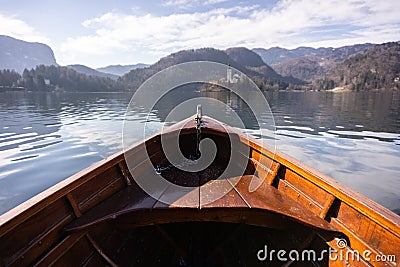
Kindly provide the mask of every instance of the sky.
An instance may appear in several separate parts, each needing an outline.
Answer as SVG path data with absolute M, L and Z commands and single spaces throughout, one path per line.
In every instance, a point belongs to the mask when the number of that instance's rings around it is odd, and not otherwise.
M 115 64 L 153 63 L 162 57 L 183 49 L 210 47 L 221 49 L 238 46 L 244 46 L 250 48 L 268 48 L 277 46 L 292 49 L 300 46 L 323 47 L 336 47 L 361 43 L 381 43 L 400 40 L 400 0 L 267 0 L 245 1 L 215 0 L 158 0 L 154 1 L 110 0 L 70 0 L 66 1 L 42 0 L 0 0 L 0 35 L 8 35 L 22 40 L 46 43 L 53 49 L 59 65 L 80 64 L 95 68 Z

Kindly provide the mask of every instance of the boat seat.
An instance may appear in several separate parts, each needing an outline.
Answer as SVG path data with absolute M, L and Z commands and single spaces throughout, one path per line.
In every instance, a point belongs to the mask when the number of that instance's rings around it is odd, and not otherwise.
M 65 227 L 65 231 L 72 232 L 86 229 L 91 226 L 107 221 L 124 217 L 137 222 L 143 220 L 150 224 L 184 221 L 208 220 L 238 222 L 271 227 L 270 218 L 274 219 L 277 226 L 289 222 L 302 225 L 317 230 L 333 232 L 337 231 L 334 227 L 301 204 L 292 199 L 265 181 L 254 191 L 249 190 L 252 179 L 261 179 L 252 175 L 246 175 L 223 180 L 212 180 L 195 189 L 189 188 L 187 192 L 178 194 L 175 201 L 171 204 L 164 204 L 167 195 L 170 199 L 175 193 L 167 188 L 158 199 L 151 197 L 135 183 L 123 189 L 73 221 Z M 221 191 L 223 196 L 215 200 L 215 195 Z

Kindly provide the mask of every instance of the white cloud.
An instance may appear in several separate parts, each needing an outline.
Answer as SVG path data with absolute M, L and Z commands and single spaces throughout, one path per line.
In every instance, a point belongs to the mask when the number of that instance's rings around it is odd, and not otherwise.
M 44 43 L 49 44 L 50 42 L 49 38 L 46 37 L 38 32 L 32 27 L 22 20 L 18 19 L 14 16 L 8 16 L 0 13 L 0 35 L 7 35 L 15 38 L 20 39 L 27 41 L 41 42 Z
M 165 2 L 164 1 L 163 6 L 167 7 L 174 6 L 175 6 L 181 9 L 187 9 L 193 7 L 194 3 L 195 4 L 197 5 L 197 1 L 185 0 L 169 0 Z
M 181 9 L 187 9 L 203 5 L 204 6 L 213 5 L 229 1 L 227 0 L 209 0 L 205 1 L 195 0 L 166 0 L 162 5 L 166 7 L 177 7 Z
M 206 0 L 208 1 L 204 2 L 204 5 L 212 5 L 224 2 L 226 2 L 229 0 Z
M 69 38 L 62 46 L 62 51 L 65 55 L 65 60 L 86 59 L 100 65 L 105 65 L 100 60 L 124 55 L 124 59 L 131 62 L 143 61 L 150 62 L 155 60 L 162 56 L 181 49 L 205 47 L 225 48 L 234 46 L 261 47 L 268 47 L 277 45 L 287 47 L 296 47 L 302 45 L 323 46 L 336 46 L 367 42 L 382 42 L 400 39 L 400 18 L 397 14 L 400 9 L 400 1 L 383 0 L 378 2 L 371 0 L 352 0 L 348 1 L 328 0 L 321 1 L 315 0 L 281 0 L 271 10 L 259 6 L 247 7 L 238 7 L 214 9 L 204 12 L 184 13 L 156 16 L 151 14 L 141 15 L 120 14 L 111 12 L 83 22 L 84 27 L 94 30 L 91 35 L 74 37 Z M 187 5 L 188 0 L 171 0 L 165 3 Z M 208 0 L 216 2 L 219 0 Z

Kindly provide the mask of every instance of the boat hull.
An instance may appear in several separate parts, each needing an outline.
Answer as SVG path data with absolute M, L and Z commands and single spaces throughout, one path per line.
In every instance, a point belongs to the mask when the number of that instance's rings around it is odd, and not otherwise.
M 183 190 L 177 191 L 167 187 L 158 195 L 151 194 L 142 188 L 139 181 L 160 167 L 171 166 L 161 146 L 161 134 L 168 136 L 179 135 L 180 147 L 186 156 L 194 152 L 197 131 L 194 120 L 189 119 L 175 125 L 162 133 L 153 136 L 123 152 L 118 153 L 68 178 L 8 212 L 0 216 L 0 250 L 1 264 L 5 266 L 93 265 L 130 266 L 165 265 L 180 266 L 245 266 L 294 264 L 292 266 L 306 266 L 314 264 L 325 266 L 396 266 L 400 259 L 400 221 L 399 216 L 308 166 L 280 152 L 273 152 L 258 141 L 213 119 L 204 117 L 201 133 L 203 138 L 209 138 L 216 144 L 218 153 L 207 171 L 193 173 L 181 171 L 174 167 L 166 168 L 161 175 L 172 184 L 179 184 Z M 244 158 L 246 163 L 242 172 L 220 179 L 231 155 L 227 152 L 242 146 L 246 148 Z M 315 251 L 316 258 L 301 258 L 291 261 L 286 253 L 285 262 L 275 256 L 266 255 L 268 250 L 296 251 L 300 256 L 303 251 Z M 331 258 L 320 254 L 328 250 L 347 253 L 370 251 L 368 258 L 346 257 Z M 383 255 L 392 257 L 384 262 L 369 261 Z M 253 180 L 261 181 L 256 190 L 249 190 Z M 126 159 L 130 157 L 135 163 L 134 168 Z M 215 198 L 217 191 L 222 194 Z

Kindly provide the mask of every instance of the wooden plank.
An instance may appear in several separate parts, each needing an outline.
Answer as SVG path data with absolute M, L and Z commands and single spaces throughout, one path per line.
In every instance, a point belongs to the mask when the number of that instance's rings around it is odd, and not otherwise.
M 385 255 L 396 255 L 399 262 L 400 260 L 400 239 L 387 230 L 364 215 L 360 213 L 346 204 L 342 203 L 338 212 L 337 219 L 348 229 L 352 232 L 352 235 L 355 235 L 366 244 Z
M 83 214 L 80 211 L 78 204 L 75 200 L 71 194 L 72 193 L 68 193 L 66 196 L 71 206 L 76 217 L 79 217 Z
M 279 170 L 281 166 L 279 163 L 275 162 L 274 162 L 272 166 L 272 173 L 266 177 L 266 181 L 268 185 L 272 185 L 275 181 Z
M 302 177 L 300 176 L 296 173 L 289 169 L 285 172 L 284 180 L 291 184 L 295 188 L 300 191 L 310 199 L 311 199 L 321 207 L 327 202 L 331 195 L 330 193 L 320 188 L 314 184 L 306 180 Z
M 325 219 L 333 204 L 336 198 L 332 195 L 331 194 L 329 198 L 326 202 L 324 206 L 319 215 L 321 218 Z
M 84 266 L 87 267 L 92 267 L 107 266 L 107 262 L 104 261 L 104 260 L 99 254 L 93 253 L 86 261 Z
M 48 250 L 61 240 L 62 236 L 63 236 L 61 231 L 63 227 L 67 224 L 72 221 L 72 214 L 68 215 L 46 232 L 36 238 L 35 242 L 31 242 L 29 246 L 25 248 L 20 252 L 18 253 L 18 257 L 14 257 L 11 261 L 7 263 L 7 266 L 27 266 L 36 260 L 42 254 Z
M 158 152 L 153 154 L 148 158 L 146 157 L 141 161 L 135 161 L 134 164 L 128 164 L 129 171 L 134 178 L 135 179 L 137 179 L 144 175 L 150 170 L 154 170 L 154 166 L 152 162 L 153 161 L 157 162 L 161 162 L 165 157 L 162 152 Z
M 105 201 L 96 206 L 85 214 L 77 219 L 65 228 L 66 231 L 75 231 L 83 229 L 95 224 L 109 220 L 117 217 L 123 214 L 136 210 L 148 209 L 152 209 L 157 200 L 151 197 L 145 192 L 136 184 L 134 184 L 121 190 L 109 198 Z
M 215 207 L 211 208 L 204 208 L 200 209 L 190 208 L 180 208 L 144 210 L 135 211 L 135 212 L 118 217 L 114 223 L 118 224 L 119 229 L 126 230 L 148 225 L 185 222 L 216 222 L 237 223 L 241 223 L 276 229 L 283 229 L 287 230 L 293 228 L 296 223 L 286 217 L 276 213 L 255 209 L 233 207 L 228 209 Z
M 37 214 L 19 224 L 14 231 L 9 232 L 0 238 L 0 257 L 4 259 L 7 262 L 13 262 L 18 258 L 33 244 L 40 241 L 40 238 L 45 235 L 61 222 L 67 218 L 71 218 L 72 213 L 67 202 L 63 199 L 60 199 L 48 206 L 48 208 L 41 211 Z
M 179 187 L 170 185 L 166 189 L 157 200 L 157 201 L 153 207 L 157 209 L 160 208 L 180 208 L 187 207 L 200 208 L 200 187 Z
M 94 248 L 98 253 L 99 255 L 103 257 L 103 258 L 110 266 L 114 267 L 119 266 L 107 255 L 92 237 L 88 234 L 86 234 L 86 238 L 90 241 L 89 242 Z
M 261 165 L 267 172 L 271 174 L 272 172 L 273 163 L 275 162 L 274 160 L 262 154 L 258 151 L 254 149 L 251 149 L 251 156 L 250 161 L 251 159 L 253 163 L 257 165 Z
M 381 255 L 379 251 L 376 250 L 359 237 L 353 232 L 346 227 L 340 220 L 333 218 L 330 222 L 341 231 L 349 238 L 350 242 L 350 243 L 346 245 L 350 248 L 359 252 L 361 257 L 363 252 L 368 250 L 372 253 L 369 256 L 370 259 L 376 259 L 377 255 Z M 374 266 L 396 266 L 396 263 L 382 262 L 373 262 Z M 339 248 L 338 248 L 339 253 L 343 249 Z M 337 239 L 336 241 L 336 247 L 337 245 Z M 332 245 L 332 242 L 328 244 Z M 388 255 L 390 254 L 385 254 Z
M 85 232 L 80 232 L 73 234 L 66 237 L 59 243 L 55 246 L 45 255 L 37 262 L 32 266 L 39 267 L 44 267 L 51 266 L 61 257 L 77 242 L 85 235 Z
M 208 182 L 200 187 L 200 208 L 204 209 L 205 208 L 218 208 L 225 207 L 229 208 L 236 207 L 248 208 L 248 205 L 246 203 L 236 190 L 234 190 L 234 186 L 226 179 L 219 180 L 212 180 Z
M 97 192 L 92 194 L 89 198 L 85 199 L 85 201 L 81 203 L 80 204 L 79 209 L 80 207 L 81 212 L 85 212 L 89 210 L 95 206 L 99 203 L 107 199 L 115 193 L 125 187 L 125 185 L 124 181 L 120 178 L 116 178 L 116 179 L 112 181 L 103 188 Z
M 84 266 L 85 262 L 89 260 L 92 256 L 94 254 L 96 254 L 96 252 L 93 248 L 88 240 L 84 235 L 82 238 L 81 238 L 76 242 L 60 257 L 54 262 L 53 266 Z
M 115 259 L 114 255 L 119 248 L 127 237 L 129 236 L 129 232 L 121 231 L 117 229 L 116 225 L 111 222 L 109 223 L 105 223 L 99 224 L 91 228 L 89 232 L 90 235 L 102 249 L 104 253 L 105 253 Z
M 272 161 L 270 166 L 268 167 L 262 164 L 255 159 L 254 158 L 250 158 L 250 161 L 254 164 L 255 170 L 256 168 L 257 173 L 256 175 L 261 178 L 267 180 L 267 184 L 272 185 L 274 181 L 280 167 L 280 164 L 276 162 Z
M 132 170 L 137 168 L 142 164 L 147 161 L 153 162 L 157 162 L 165 158 L 165 156 L 162 150 L 160 145 L 158 148 L 157 146 L 157 150 L 150 154 L 150 152 L 145 149 L 141 150 L 134 154 L 133 155 L 125 156 L 125 160 L 127 164 L 128 169 L 131 173 Z
M 78 188 L 77 188 L 70 193 L 72 197 L 78 204 L 79 209 L 82 214 L 89 209 L 91 205 L 92 206 L 99 202 L 103 199 L 107 197 L 106 193 L 103 197 L 99 196 L 99 192 L 115 183 L 116 180 L 121 180 L 122 177 L 117 166 L 113 166 L 105 170 L 94 179 L 90 180 L 83 184 Z M 115 188 L 115 191 L 119 189 Z M 112 189 L 110 193 L 112 194 Z
M 131 176 L 125 161 L 121 162 L 118 165 L 120 169 L 122 174 L 125 179 L 126 184 L 129 186 L 133 183 L 132 182 L 133 177 Z
M 323 208 L 317 203 L 312 199 L 290 183 L 285 180 L 279 180 L 278 189 L 278 190 L 282 192 L 294 200 L 300 203 L 315 214 L 319 214 L 322 212 Z
M 270 185 L 267 185 L 265 181 L 256 191 L 250 192 L 249 188 L 251 180 L 255 177 L 248 175 L 242 177 L 235 187 L 237 189 L 250 205 L 253 208 L 275 212 L 279 214 L 287 216 L 296 221 L 309 227 L 316 229 L 321 229 L 335 232 L 337 230 L 324 220 L 323 220 L 300 204 Z

